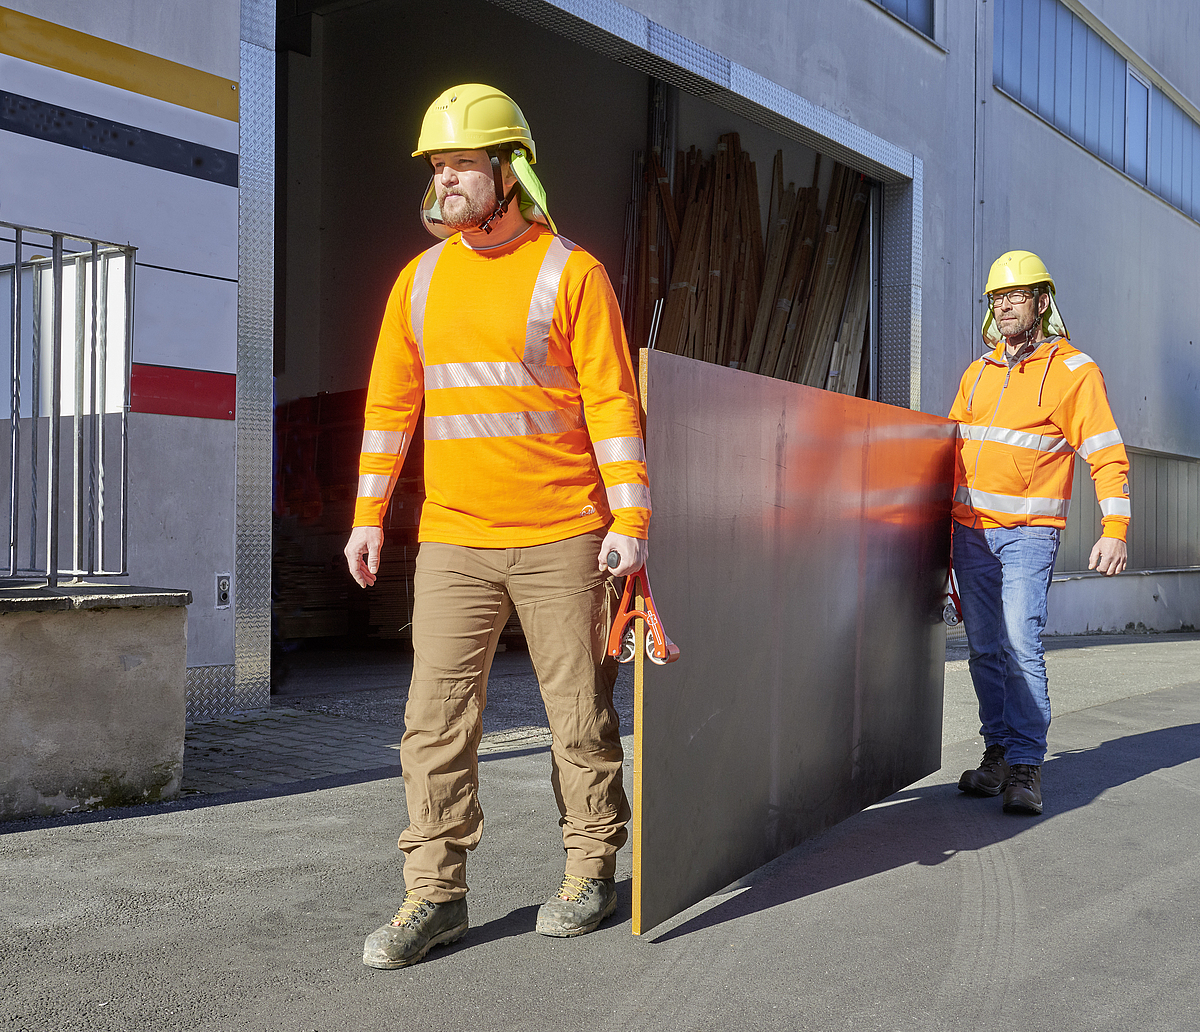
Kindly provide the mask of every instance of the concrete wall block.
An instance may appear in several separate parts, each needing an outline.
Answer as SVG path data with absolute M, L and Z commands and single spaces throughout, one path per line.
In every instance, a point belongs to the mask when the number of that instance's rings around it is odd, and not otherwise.
M 5 612 L 0 619 L 0 820 L 162 800 L 179 795 L 184 749 L 186 634 L 186 608 L 171 606 L 89 610 Z
M 1049 594 L 1049 615 L 1045 634 L 1130 633 L 1193 631 L 1200 626 L 1200 569 L 1126 572 L 1113 580 L 1093 573 L 1055 578 Z

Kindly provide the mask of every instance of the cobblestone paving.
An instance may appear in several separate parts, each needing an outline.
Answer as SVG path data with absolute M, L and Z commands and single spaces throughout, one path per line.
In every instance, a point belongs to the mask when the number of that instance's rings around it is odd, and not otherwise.
M 184 796 L 253 789 L 389 767 L 399 776 L 399 744 L 402 731 L 392 726 L 284 707 L 232 715 L 192 724 L 186 734 L 182 792 Z M 479 749 L 481 755 L 549 746 L 551 739 L 548 728 L 526 726 L 502 729 L 485 735 Z

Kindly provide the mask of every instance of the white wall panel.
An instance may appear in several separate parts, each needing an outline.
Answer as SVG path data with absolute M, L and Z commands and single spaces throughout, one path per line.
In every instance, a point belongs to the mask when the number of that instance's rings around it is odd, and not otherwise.
M 238 153 L 239 130 L 236 122 L 170 103 L 16 58 L 0 54 L 0 89 L 48 103 L 231 152 Z
M 137 270 L 134 352 L 133 362 L 233 373 L 237 372 L 237 283 L 229 281 L 139 266 Z
M 138 247 L 137 262 L 235 280 L 238 274 L 238 191 L 234 188 L 8 132 L 0 133 L 0 220 L 71 233 Z
M 4 0 L 4 6 L 147 53 L 233 80 L 239 79 L 240 0 Z
M 235 561 L 234 492 L 235 423 L 231 421 L 133 413 L 129 419 L 129 476 L 131 507 L 129 518 L 129 584 L 183 588 L 194 593 L 188 619 L 187 666 L 231 664 L 234 656 L 233 611 L 215 609 L 215 573 L 233 573 Z

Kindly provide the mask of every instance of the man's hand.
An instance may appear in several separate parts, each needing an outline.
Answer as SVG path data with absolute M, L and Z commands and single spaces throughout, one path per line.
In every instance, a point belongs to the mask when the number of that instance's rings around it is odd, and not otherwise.
M 1127 562 L 1127 546 L 1125 541 L 1115 538 L 1102 536 L 1096 543 L 1091 552 L 1089 560 L 1089 570 L 1096 570 L 1107 576 L 1113 576 L 1120 573 L 1125 569 Z
M 608 572 L 615 576 L 624 576 L 640 568 L 646 560 L 648 553 L 648 544 L 646 540 L 623 535 L 610 531 L 605 535 L 598 557 L 598 567 L 601 572 Z M 615 568 L 609 568 L 607 558 L 609 552 L 614 550 L 620 555 L 620 561 Z
M 375 583 L 380 561 L 380 554 L 384 537 L 382 527 L 354 527 L 344 551 L 351 575 L 361 587 L 369 587 Z

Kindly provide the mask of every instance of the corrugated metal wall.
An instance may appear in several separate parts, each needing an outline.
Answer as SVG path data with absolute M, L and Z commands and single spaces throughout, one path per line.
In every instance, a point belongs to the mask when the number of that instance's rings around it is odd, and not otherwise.
M 1200 565 L 1200 461 L 1133 449 L 1129 449 L 1132 516 L 1128 540 L 1130 553 L 1129 570 L 1173 569 Z M 1071 507 L 1056 566 L 1056 573 L 1080 572 L 1087 569 L 1090 550 L 1101 533 L 1101 516 L 1087 463 L 1076 460 Z

